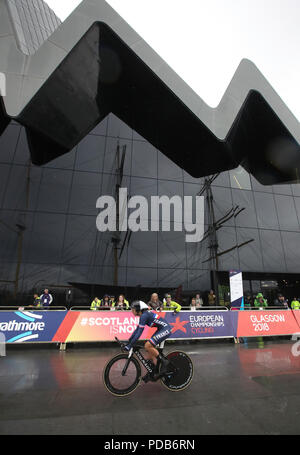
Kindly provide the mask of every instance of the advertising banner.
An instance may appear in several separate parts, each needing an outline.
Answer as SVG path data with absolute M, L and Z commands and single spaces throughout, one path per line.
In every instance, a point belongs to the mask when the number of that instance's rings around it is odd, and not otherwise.
M 191 311 L 189 312 L 181 312 L 175 315 L 172 313 L 166 313 L 166 319 L 172 327 L 172 334 L 170 339 L 178 339 L 209 338 L 226 338 L 234 336 L 230 312 L 228 311 Z
M 131 312 L 103 312 L 80 311 L 76 312 L 69 312 L 53 339 L 53 341 L 68 342 L 101 341 L 113 341 L 116 337 L 122 340 L 128 340 L 137 326 L 139 321 L 139 317 L 135 317 Z M 172 312 L 161 312 L 157 315 L 166 319 L 172 327 L 172 334 L 169 339 L 205 338 L 216 337 L 233 337 L 233 330 L 230 313 L 225 311 L 194 311 L 196 312 L 189 311 L 176 314 Z M 146 327 L 140 339 L 149 339 L 156 330 Z
M 0 334 L 6 343 L 45 342 L 56 342 L 60 343 L 71 342 L 114 341 L 115 337 L 124 341 L 128 340 L 138 324 L 140 318 L 135 316 L 129 311 L 125 312 L 79 311 L 12 311 L 8 312 L 0 312 Z M 267 336 L 278 335 L 292 335 L 300 332 L 300 311 L 274 310 L 274 311 L 185 311 L 175 314 L 171 312 L 161 312 L 157 315 L 166 319 L 172 327 L 171 339 L 221 338 Z M 146 327 L 141 337 L 142 340 L 151 338 L 156 329 Z
M 11 311 L 9 312 L 0 312 L 0 333 L 5 339 L 5 343 L 41 342 L 49 342 L 53 341 L 53 338 L 59 327 L 66 315 L 67 311 Z
M 292 312 L 294 316 L 295 320 L 296 320 L 299 327 L 298 328 L 298 332 L 296 333 L 299 333 L 300 331 L 300 310 L 292 310 Z
M 230 293 L 231 307 L 234 308 L 239 308 L 242 306 L 243 300 L 243 285 L 242 272 L 240 271 L 230 271 L 229 275 L 230 279 Z
M 62 342 L 78 342 L 101 341 L 113 341 L 116 337 L 122 340 L 128 340 L 138 324 L 139 318 L 134 316 L 131 312 L 122 312 L 82 311 L 70 311 L 58 331 L 54 336 L 54 340 Z
M 275 310 L 273 311 L 242 311 L 238 313 L 237 332 L 236 336 L 239 337 L 265 336 L 288 335 L 299 332 L 299 327 L 292 311 L 287 310 L 279 311 Z

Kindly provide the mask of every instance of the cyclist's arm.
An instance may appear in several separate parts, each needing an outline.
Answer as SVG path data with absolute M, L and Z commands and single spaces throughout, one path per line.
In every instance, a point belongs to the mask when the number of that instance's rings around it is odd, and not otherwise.
M 132 347 L 138 340 L 142 334 L 144 330 L 145 326 L 141 326 L 139 325 L 133 333 L 130 338 L 127 346 Z
M 144 330 L 146 324 L 147 316 L 146 314 L 142 314 L 142 315 L 140 318 L 139 324 L 138 326 L 133 333 L 130 338 L 127 346 L 130 347 L 132 347 L 140 337 L 142 334 Z

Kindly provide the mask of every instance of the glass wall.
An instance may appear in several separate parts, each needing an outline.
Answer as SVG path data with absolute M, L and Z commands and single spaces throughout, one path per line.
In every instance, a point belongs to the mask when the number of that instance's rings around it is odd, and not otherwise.
M 100 211 L 96 207 L 96 202 L 100 195 L 115 195 L 117 180 L 117 147 L 120 146 L 120 156 L 126 146 L 122 186 L 128 188 L 129 196 L 141 195 L 146 197 L 150 204 L 151 196 L 197 195 L 203 187 L 205 178 L 195 179 L 182 170 L 113 115 L 108 115 L 74 150 L 42 167 L 31 166 L 24 128 L 12 122 L 0 139 L 0 292 L 3 297 L 18 292 L 19 297 L 31 295 L 34 289 L 40 292 L 45 286 L 63 293 L 66 287 L 78 284 L 112 285 L 114 280 L 115 259 L 111 232 L 101 233 L 96 229 L 96 218 Z M 219 270 L 239 269 L 243 271 L 258 272 L 300 273 L 300 227 L 300 185 L 262 186 L 240 166 L 237 170 L 221 173 L 211 184 L 215 219 L 219 224 L 217 229 Z M 173 232 L 134 232 L 126 237 L 122 234 L 118 252 L 118 285 L 122 287 L 176 288 L 182 284 L 184 290 L 207 292 L 210 288 L 211 250 L 208 236 L 200 243 L 186 243 L 184 229 Z M 204 230 L 208 229 L 209 217 L 206 209 Z

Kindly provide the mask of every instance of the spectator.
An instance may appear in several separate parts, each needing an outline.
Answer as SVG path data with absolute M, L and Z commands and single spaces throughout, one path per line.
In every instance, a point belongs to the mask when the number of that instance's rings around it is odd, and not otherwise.
M 153 293 L 149 302 L 148 303 L 149 307 L 154 310 L 157 311 L 161 311 L 163 307 L 163 303 L 159 300 L 159 297 L 157 293 Z
M 181 307 L 177 302 L 173 301 L 172 302 L 172 298 L 170 294 L 166 294 L 163 304 L 163 309 L 169 311 L 167 310 L 172 310 L 177 313 L 179 313 L 181 309 Z
M 277 299 L 274 300 L 274 305 L 276 306 L 280 306 L 278 307 L 284 306 L 287 310 L 288 308 L 288 302 L 282 294 L 278 294 Z
M 90 309 L 90 310 L 95 311 L 99 310 L 101 303 L 100 299 L 97 298 L 99 297 L 95 297 L 95 298 L 91 304 Z
M 53 298 L 51 294 L 49 294 L 49 290 L 47 289 L 45 289 L 44 292 L 40 297 L 41 306 L 45 308 L 49 308 L 49 307 L 53 301 Z
M 258 293 L 254 301 L 254 306 L 257 308 L 263 308 L 261 309 L 268 307 L 268 304 L 266 298 L 265 300 L 262 293 Z
M 65 294 L 66 306 L 68 306 L 72 304 L 73 298 L 73 293 L 71 289 L 67 289 Z
M 111 305 L 110 296 L 106 294 L 101 301 L 100 306 L 102 308 L 110 308 Z
M 244 307 L 248 309 L 252 309 L 250 308 L 254 305 L 253 304 L 252 298 L 250 294 L 248 294 L 245 296 L 244 303 Z
M 38 296 L 38 294 L 34 294 L 34 299 L 33 304 L 32 306 L 36 308 L 40 308 L 41 306 L 41 298 L 42 297 Z
M 197 302 L 196 304 L 196 298 L 192 298 L 191 301 L 190 307 L 191 311 L 196 311 L 197 307 L 196 309 Z
M 203 301 L 200 294 L 196 294 L 195 301 L 196 299 L 196 308 L 198 308 L 198 309 L 202 307 L 203 305 Z
M 212 289 L 208 295 L 208 302 L 209 306 L 215 306 L 216 304 L 216 295 L 215 295 L 213 290 Z
M 299 310 L 300 308 L 300 303 L 299 301 L 295 296 L 293 300 L 291 303 L 291 309 L 294 310 Z
M 113 301 L 112 304 L 112 309 L 119 310 L 129 310 L 129 308 L 130 306 L 128 301 L 126 300 L 124 295 L 122 294 L 120 294 L 116 302 Z

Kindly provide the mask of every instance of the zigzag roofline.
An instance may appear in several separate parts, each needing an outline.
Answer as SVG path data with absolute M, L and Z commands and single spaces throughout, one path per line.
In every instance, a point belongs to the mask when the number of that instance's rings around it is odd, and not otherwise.
M 58 142 L 59 149 L 56 156 L 70 149 L 111 110 L 177 163 L 196 176 L 231 168 L 241 163 L 254 174 L 254 162 L 249 164 L 249 155 L 251 148 L 245 152 L 239 149 L 246 146 L 257 129 L 264 127 L 269 133 L 264 138 L 263 130 L 259 132 L 258 142 L 252 142 L 251 147 L 259 147 L 258 155 L 267 161 L 269 178 L 265 178 L 261 173 L 264 166 L 261 161 L 258 178 L 264 183 L 295 180 L 298 172 L 299 159 L 300 127 L 298 121 L 254 64 L 246 59 L 240 63 L 218 107 L 210 108 L 104 0 L 84 0 L 69 17 L 32 56 L 25 56 L 17 50 L 13 31 L 7 20 L 4 0 L 0 0 L 0 26 L 6 26 L 4 36 L 0 37 L 0 70 L 7 75 L 7 96 L 3 99 L 7 115 L 28 127 L 31 146 L 34 155 L 35 142 L 43 140 Z M 91 74 L 89 80 L 93 87 L 94 97 L 98 96 L 97 106 L 90 101 L 86 106 L 92 113 L 90 123 L 77 127 L 77 134 L 73 134 L 73 140 L 53 137 L 53 132 L 47 131 L 46 122 L 33 123 L 33 118 L 37 113 L 37 98 L 39 94 L 49 102 L 49 86 L 63 88 L 62 84 L 69 82 L 60 77 L 54 82 L 55 76 L 62 72 L 78 84 L 80 80 L 70 68 L 75 61 L 80 62 L 80 47 L 89 52 L 96 40 L 98 44 L 93 49 L 89 64 L 100 78 L 102 93 L 105 87 L 105 103 L 99 107 L 99 86 L 96 91 L 96 81 Z M 189 163 L 179 157 L 179 149 L 172 154 L 172 149 L 179 139 L 168 145 L 167 138 L 171 131 L 171 124 L 167 122 L 168 110 L 164 103 L 157 101 L 155 106 L 148 103 L 148 109 L 156 110 L 156 115 L 161 115 L 161 121 L 165 123 L 165 132 L 160 128 L 160 139 L 155 139 L 154 125 L 152 131 L 131 117 L 141 115 L 141 107 L 133 99 L 137 93 L 129 97 L 124 94 L 137 85 L 139 74 L 148 80 L 148 86 L 138 87 L 140 100 L 149 98 L 159 92 L 178 114 L 173 120 L 173 126 L 182 120 L 186 128 L 185 134 L 191 137 L 190 147 L 195 147 L 194 155 L 211 150 L 212 162 L 206 166 L 206 159 L 195 159 L 195 167 L 190 156 Z M 289 170 L 278 169 L 278 162 L 274 164 L 277 170 L 272 170 L 274 154 L 271 149 L 277 137 L 283 153 L 289 153 Z M 101 79 L 101 72 L 108 71 L 113 58 L 121 64 L 122 79 L 109 84 Z M 261 117 L 263 110 L 269 119 L 264 125 L 255 123 L 254 115 Z M 62 118 L 74 133 L 74 123 L 65 112 Z M 90 88 L 85 91 L 78 85 L 76 90 L 88 100 Z M 114 98 L 117 94 L 123 98 L 118 106 Z M 34 160 L 41 163 L 48 161 L 49 156 Z M 4 57 L 7 47 L 11 50 L 9 59 Z M 96 66 L 93 57 L 101 59 L 101 65 Z M 38 114 L 49 116 L 50 109 Z M 197 121 L 201 139 L 197 138 Z M 114 55 L 107 53 L 108 44 Z M 129 67 L 128 60 L 134 64 L 134 68 Z M 151 96 L 149 89 L 150 82 L 153 92 Z M 271 175 L 277 172 L 277 176 L 272 179 Z M 270 132 L 273 127 L 274 135 Z

